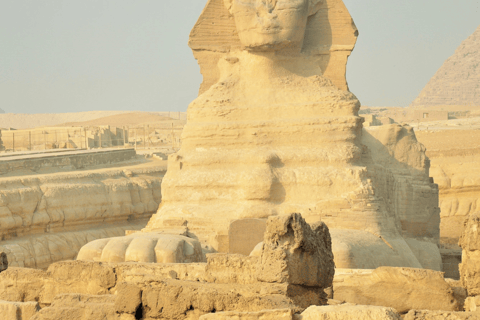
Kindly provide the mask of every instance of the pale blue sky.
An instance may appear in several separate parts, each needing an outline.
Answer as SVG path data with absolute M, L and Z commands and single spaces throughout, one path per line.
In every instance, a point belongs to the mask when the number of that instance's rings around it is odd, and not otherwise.
M 198 67 L 187 44 L 189 33 L 207 0 L 0 0 L 0 108 L 12 113 L 46 113 L 108 110 L 185 111 L 189 102 L 196 97 L 201 78 Z M 458 45 L 474 31 L 480 23 L 480 0 L 344 0 L 360 31 L 360 36 L 349 62 L 347 78 L 352 92 L 356 94 L 365 106 L 406 106 L 413 100 L 446 58 L 452 55 Z

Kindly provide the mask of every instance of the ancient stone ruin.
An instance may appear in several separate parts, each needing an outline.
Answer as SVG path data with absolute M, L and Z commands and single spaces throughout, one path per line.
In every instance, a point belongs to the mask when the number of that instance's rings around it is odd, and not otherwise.
M 347 88 L 345 74 L 347 58 L 354 46 L 358 32 L 342 1 L 302 1 L 298 6 L 288 1 L 280 1 L 266 13 L 265 19 L 274 19 L 279 32 L 263 33 L 264 26 L 255 24 L 256 8 L 253 4 L 214 0 L 208 2 L 190 36 L 190 44 L 204 77 L 199 96 L 188 108 L 188 121 L 183 132 L 183 142 L 181 150 L 169 158 L 169 169 L 162 183 L 162 203 L 143 232 L 174 230 L 185 227 L 203 243 L 220 252 L 247 253 L 253 249 L 257 242 L 246 243 L 239 249 L 235 225 L 246 220 L 257 228 L 246 228 L 250 238 L 261 239 L 263 220 L 270 216 L 299 212 L 310 223 L 324 221 L 331 230 L 336 267 L 353 268 L 375 268 L 381 265 L 441 269 L 441 260 L 437 245 L 439 238 L 438 188 L 429 177 L 429 161 L 411 129 L 397 125 L 385 126 L 378 130 L 366 132 L 362 128 L 362 119 L 357 115 L 361 103 Z
M 42 235 L 14 245 L 4 245 L 6 253 L 0 253 L 0 314 L 7 319 L 100 319 L 104 320 L 165 319 L 179 320 L 249 319 L 328 320 L 352 319 L 378 320 L 477 319 L 477 255 L 478 217 L 468 221 L 461 241 L 465 258 L 461 267 L 461 281 L 444 278 L 439 248 L 440 212 L 438 204 L 438 187 L 429 176 L 430 163 L 411 126 L 390 123 L 364 128 L 358 99 L 349 91 L 345 77 L 347 59 L 353 49 L 358 32 L 342 0 L 209 0 L 191 33 L 189 42 L 204 77 L 198 98 L 190 104 L 180 151 L 169 156 L 167 174 L 148 169 L 126 170 L 94 175 L 76 174 L 78 184 L 64 185 L 64 178 L 27 178 L 0 195 L 0 217 L 10 225 L 1 237 L 10 238 L 21 232 L 34 231 Z M 125 230 L 131 221 L 145 216 L 159 208 L 142 230 Z M 35 251 L 35 260 L 28 263 L 38 269 L 22 268 L 22 256 Z M 91 224 L 92 231 L 72 232 L 78 221 Z M 95 236 L 96 230 L 111 222 L 111 235 Z M 58 234 L 45 235 L 54 222 Z M 65 251 L 64 261 L 51 263 Z M 78 248 L 76 260 L 68 260 Z M 69 206 L 59 200 L 68 197 Z M 87 183 L 96 187 L 82 189 Z

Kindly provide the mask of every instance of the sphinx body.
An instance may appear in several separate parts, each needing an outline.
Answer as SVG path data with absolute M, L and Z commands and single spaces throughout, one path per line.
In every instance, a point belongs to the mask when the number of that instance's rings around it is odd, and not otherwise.
M 311 19 L 322 10 L 334 10 L 342 1 L 320 2 L 277 0 L 272 8 L 270 1 L 254 0 L 226 0 L 226 6 L 234 17 L 241 45 L 231 50 L 218 59 L 218 80 L 189 105 L 187 123 L 183 133 L 181 150 L 169 158 L 169 168 L 162 185 L 162 204 L 145 229 L 149 231 L 187 223 L 191 232 L 220 251 L 229 251 L 229 229 L 232 221 L 243 219 L 264 219 L 269 216 L 299 212 L 310 222 L 324 220 L 331 230 L 337 267 L 375 267 L 382 265 L 440 268 L 440 256 L 436 247 L 438 240 L 438 190 L 428 177 L 428 162 L 423 148 L 416 140 L 412 130 L 396 125 L 372 132 L 362 132 L 362 119 L 357 115 L 361 104 L 354 95 L 325 75 L 325 68 L 303 39 Z M 290 12 L 282 30 L 282 19 L 275 11 L 284 12 L 286 6 Z M 304 17 L 295 24 L 290 19 L 298 14 Z M 265 22 L 265 9 L 274 22 Z M 300 31 L 303 40 L 297 40 Z M 256 18 L 250 13 L 257 10 Z
M 438 190 L 429 177 L 428 163 L 423 146 L 418 143 L 411 128 L 392 125 L 368 132 L 364 130 L 358 112 L 361 103 L 348 89 L 345 79 L 346 59 L 353 48 L 358 33 L 342 1 L 337 0 L 210 0 L 191 34 L 190 44 L 200 65 L 204 78 L 199 97 L 189 105 L 187 122 L 182 135 L 182 148 L 169 157 L 168 170 L 162 182 L 162 204 L 142 232 L 177 230 L 187 226 L 189 235 L 218 251 L 247 254 L 263 236 L 261 227 L 268 216 L 299 213 L 309 222 L 324 221 L 330 229 L 336 266 L 342 268 L 375 268 L 382 265 L 441 269 L 441 260 L 438 248 L 439 226 Z M 233 245 L 239 233 L 244 245 Z M 245 229 L 232 232 L 238 221 Z

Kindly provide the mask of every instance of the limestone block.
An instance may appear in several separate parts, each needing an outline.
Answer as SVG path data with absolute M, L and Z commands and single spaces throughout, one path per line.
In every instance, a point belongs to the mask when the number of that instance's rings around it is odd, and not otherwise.
M 180 263 L 203 262 L 205 259 L 200 242 L 194 239 L 178 235 L 167 234 L 159 232 L 154 232 L 150 233 L 135 233 L 127 236 L 103 239 L 90 242 L 81 249 L 76 260 L 84 260 L 110 262 L 122 262 L 126 261 L 160 263 Z
M 453 290 L 445 280 L 442 272 L 423 269 L 384 267 L 379 267 L 371 273 L 363 274 L 353 274 L 342 278 L 343 281 L 335 281 L 333 286 L 334 294 L 334 299 L 364 305 L 371 305 L 391 307 L 402 313 L 406 312 L 412 309 L 439 310 L 456 311 L 460 309 L 459 303 L 455 298 Z
M 116 282 L 116 276 L 113 267 L 102 263 L 91 263 L 84 261 L 65 261 L 52 264 L 47 270 L 47 277 L 44 285 L 41 302 L 46 303 L 51 303 L 58 294 L 74 293 L 92 295 L 104 295 L 109 293 L 109 289 L 115 286 Z
M 480 295 L 480 231 L 480 213 L 477 213 L 470 216 L 465 222 L 465 228 L 459 243 L 462 248 L 462 262 L 459 267 L 460 271 L 460 277 L 464 287 L 467 289 L 469 296 L 473 296 Z
M 400 320 L 402 319 L 398 313 L 392 308 L 376 306 L 358 305 L 343 304 L 345 305 L 331 306 L 312 306 L 306 309 L 299 317 L 295 318 L 297 320 Z
M 468 312 L 471 312 L 480 311 L 480 296 L 472 296 L 466 298 L 464 304 L 464 310 Z
M 472 312 L 454 312 L 422 310 L 411 310 L 404 316 L 403 320 L 480 320 L 480 313 Z
M 48 276 L 46 272 L 42 270 L 23 268 L 11 267 L 0 274 L 0 300 L 24 302 L 29 301 L 41 301 L 44 284 Z
M 121 320 L 120 316 L 115 313 L 114 308 L 115 296 L 111 295 L 94 295 L 72 294 L 61 294 L 56 296 L 51 305 L 41 310 L 32 317 L 31 320 L 55 320 L 59 319 L 78 320 L 89 320 L 93 319 L 112 320 Z
M 28 320 L 32 318 L 40 309 L 38 302 L 16 302 L 4 301 L 0 300 L 0 315 L 1 319 L 10 320 Z
M 205 284 L 197 282 L 173 280 L 150 281 L 142 285 L 142 302 L 143 314 L 145 318 L 182 319 L 190 317 L 197 317 L 207 313 L 227 311 L 259 311 L 269 309 L 287 309 L 300 310 L 290 299 L 283 295 L 279 294 L 260 294 L 262 286 L 260 285 Z
M 7 270 L 8 266 L 8 261 L 7 256 L 5 252 L 0 252 L 0 274 L 3 271 Z
M 278 320 L 293 320 L 293 315 L 292 310 L 286 309 L 282 309 L 280 310 L 265 310 L 257 312 L 238 312 L 234 311 L 228 312 L 223 312 L 206 314 L 200 317 L 199 320 Z
M 230 223 L 228 239 L 229 239 L 229 253 L 237 253 L 245 255 L 249 255 L 252 250 L 257 244 L 263 240 L 264 235 L 266 228 L 266 219 L 238 219 L 240 220 L 235 220 Z
M 132 169 L 132 176 L 127 176 L 122 169 L 115 169 L 59 173 L 52 175 L 42 175 L 2 178 L 0 182 L 0 236 L 3 240 L 0 244 L 0 250 L 7 254 L 10 266 L 40 268 L 46 268 L 53 262 L 75 258 L 82 246 L 95 239 L 124 235 L 125 229 L 142 228 L 161 202 L 160 189 L 165 167 L 153 167 L 152 168 Z
M 130 262 L 124 263 L 114 264 L 117 283 L 127 282 L 132 283 L 142 283 L 146 281 L 152 281 L 162 279 L 172 279 L 194 281 L 198 281 L 202 282 L 206 281 L 206 263 L 175 264 L 169 263 L 165 264 L 157 263 L 145 263 Z
M 236 254 L 230 254 L 219 253 L 215 254 L 207 254 L 206 281 L 214 283 L 237 283 L 242 284 L 257 283 L 257 270 L 260 259 L 257 257 L 253 257 Z
M 330 235 L 327 225 L 320 223 L 313 224 L 311 228 L 299 214 L 290 214 L 292 215 L 274 216 L 268 219 L 260 265 L 257 274 L 259 281 L 274 283 L 288 283 L 306 286 L 326 288 L 331 286 L 334 274 L 334 266 Z
M 137 286 L 130 284 L 126 283 L 122 283 L 117 286 L 117 296 L 114 307 L 117 313 L 135 314 L 141 303 L 142 303 L 141 298 L 141 289 Z

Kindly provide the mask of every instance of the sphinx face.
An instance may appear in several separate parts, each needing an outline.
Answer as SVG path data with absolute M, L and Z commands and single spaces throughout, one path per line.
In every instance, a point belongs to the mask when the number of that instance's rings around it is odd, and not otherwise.
M 308 15 L 309 0 L 226 0 L 231 2 L 230 12 L 234 15 L 237 30 L 242 44 L 247 50 L 256 51 L 276 51 L 284 48 L 297 49 L 301 49 L 305 33 Z

